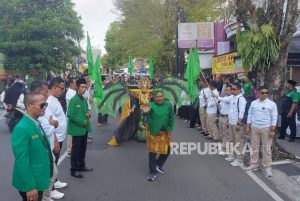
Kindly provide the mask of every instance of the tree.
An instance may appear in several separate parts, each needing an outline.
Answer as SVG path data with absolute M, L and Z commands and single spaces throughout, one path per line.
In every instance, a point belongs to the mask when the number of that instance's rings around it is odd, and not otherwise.
M 83 36 L 82 26 L 80 22 L 80 18 L 73 9 L 74 4 L 69 0 L 43 0 L 0 0 L 1 5 L 0 10 L 0 52 L 4 53 L 7 57 L 5 64 L 5 68 L 9 70 L 16 70 L 22 73 L 35 72 L 37 76 L 45 72 L 52 70 L 56 72 L 65 68 L 66 63 L 73 63 L 73 57 L 78 55 L 81 51 L 77 44 Z
M 214 20 L 217 12 L 216 7 L 218 0 L 206 0 L 126 0 L 115 0 L 115 5 L 120 14 L 119 29 L 116 35 L 118 39 L 113 41 L 122 51 L 120 56 L 124 62 L 129 55 L 136 57 L 148 58 L 149 55 L 152 55 L 154 64 L 156 70 L 164 72 L 172 72 L 175 61 L 176 30 L 177 22 L 177 15 L 179 8 L 184 9 L 188 20 L 193 21 L 203 21 L 204 18 L 211 17 L 211 20 Z
M 235 0 L 236 10 L 236 15 L 238 22 L 242 23 L 242 24 L 245 29 L 245 34 L 248 40 L 241 39 L 238 43 L 245 43 L 241 45 L 250 49 L 254 41 L 259 45 L 254 46 L 256 50 L 252 58 L 250 57 L 247 58 L 246 53 L 242 51 L 242 56 L 246 57 L 246 63 L 255 63 L 252 66 L 257 75 L 258 85 L 265 85 L 276 95 L 278 89 L 282 88 L 288 76 L 286 73 L 286 66 L 289 47 L 292 36 L 296 30 L 296 21 L 298 17 L 297 6 L 299 0 L 271 1 L 259 1 Z M 263 37 L 266 35 L 266 31 L 272 36 L 266 42 L 267 37 Z M 265 54 L 274 56 L 274 58 L 265 58 Z M 257 60 L 261 60 L 261 62 L 254 62 Z M 262 59 L 259 55 L 263 55 Z M 278 48 L 276 48 L 277 44 L 278 42 Z
M 107 32 L 106 31 L 105 42 L 105 48 L 107 52 L 107 54 L 105 54 L 101 60 L 104 65 L 108 66 L 112 69 L 114 70 L 126 62 L 128 55 L 125 55 L 124 49 L 122 48 L 121 43 L 120 37 L 121 35 L 121 30 L 120 23 L 118 22 L 115 22 L 111 23 L 109 28 Z

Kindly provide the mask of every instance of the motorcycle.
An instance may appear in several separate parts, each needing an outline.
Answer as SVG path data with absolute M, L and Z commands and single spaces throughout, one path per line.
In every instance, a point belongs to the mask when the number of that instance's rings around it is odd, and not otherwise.
M 6 114 L 3 116 L 7 119 L 6 120 L 5 122 L 8 127 L 10 132 L 11 132 L 12 134 L 13 130 L 17 124 L 21 119 L 22 118 L 24 113 L 20 109 L 13 107 L 13 104 L 12 106 L 11 104 L 6 106 Z

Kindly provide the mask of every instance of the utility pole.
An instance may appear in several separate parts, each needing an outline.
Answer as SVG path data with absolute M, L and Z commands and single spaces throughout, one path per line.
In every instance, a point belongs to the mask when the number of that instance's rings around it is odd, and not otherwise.
M 184 50 L 179 48 L 178 45 L 178 34 L 179 36 L 178 29 L 178 24 L 184 22 L 185 22 L 185 16 L 184 9 L 179 5 L 179 1 L 177 4 L 176 13 L 176 66 L 174 70 L 174 72 L 175 76 L 182 77 L 183 77 L 184 71 L 185 59 L 184 54 Z

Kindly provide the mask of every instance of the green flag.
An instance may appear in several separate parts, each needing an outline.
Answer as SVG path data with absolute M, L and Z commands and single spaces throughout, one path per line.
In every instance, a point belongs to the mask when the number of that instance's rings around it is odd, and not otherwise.
M 132 77 L 133 71 L 133 65 L 131 56 L 129 56 L 128 63 L 128 72 Z
M 154 76 L 154 69 L 152 60 L 152 56 L 150 55 L 148 60 L 149 64 L 148 75 L 149 73 L 150 80 L 153 80 Z
M 88 71 L 89 77 L 93 80 L 94 80 L 93 73 L 94 62 L 93 57 L 91 45 L 90 38 L 87 32 L 87 48 L 86 55 L 88 66 Z
M 192 100 L 193 100 L 197 97 L 197 93 L 198 93 L 196 89 L 197 88 L 196 81 L 199 77 L 201 73 L 200 67 L 199 54 L 197 49 L 195 47 L 195 51 L 191 50 L 190 51 L 188 58 L 188 61 L 185 75 L 185 79 L 187 79 L 187 85 L 188 93 Z
M 95 65 L 93 71 L 93 76 L 95 81 L 94 84 L 94 90 L 95 88 L 94 95 L 94 99 L 96 103 L 97 106 L 101 101 L 103 97 L 103 92 L 101 74 L 101 65 L 100 56 L 98 55 L 96 59 Z

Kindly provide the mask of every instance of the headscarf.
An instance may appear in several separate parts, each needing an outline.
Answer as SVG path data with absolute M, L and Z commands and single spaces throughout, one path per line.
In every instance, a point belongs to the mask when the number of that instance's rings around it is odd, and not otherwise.
M 153 90 L 153 95 L 154 97 L 157 96 L 158 93 L 160 93 L 164 94 L 163 90 L 161 88 L 157 88 Z

